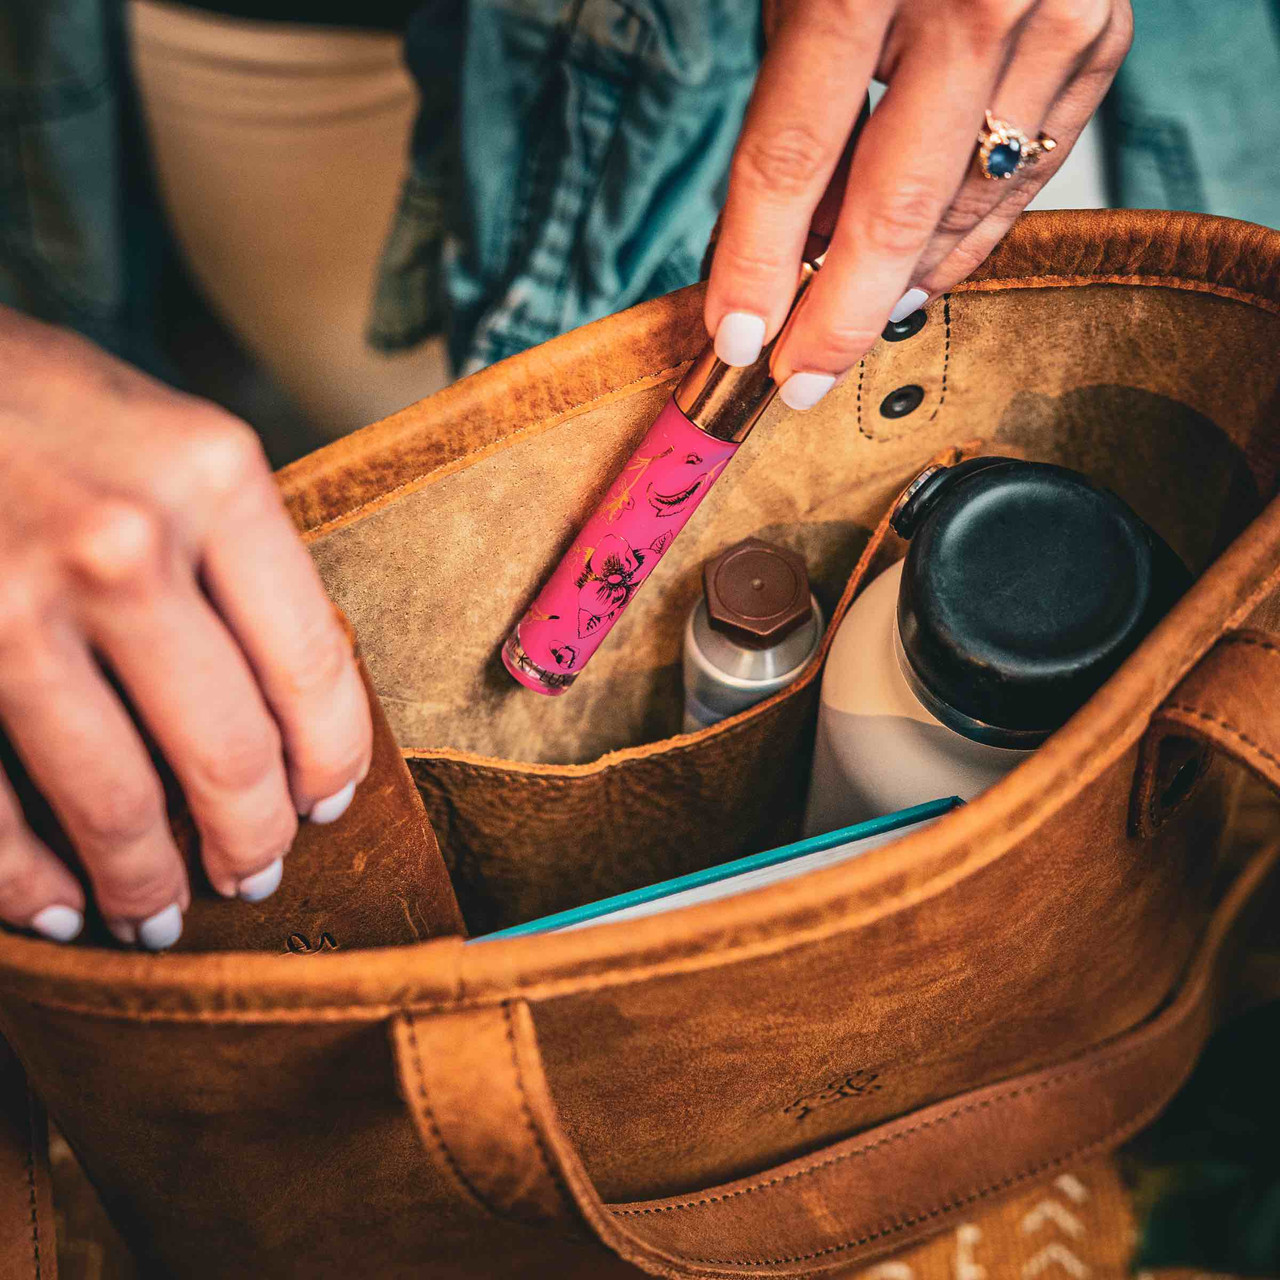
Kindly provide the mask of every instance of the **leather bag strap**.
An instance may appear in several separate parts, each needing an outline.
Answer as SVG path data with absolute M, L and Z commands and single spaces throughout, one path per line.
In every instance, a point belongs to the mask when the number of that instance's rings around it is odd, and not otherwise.
M 48 1158 L 48 1127 L 43 1108 L 28 1087 L 25 1071 L 5 1041 L 0 1037 L 0 1280 L 56 1280 L 57 1272 L 52 1196 Z
M 686 1195 L 635 1203 L 605 1203 L 559 1119 L 544 1071 L 533 1013 L 525 1000 L 432 1014 L 400 1013 L 390 1027 L 402 1092 L 426 1147 L 464 1199 L 500 1217 L 588 1231 L 626 1260 L 652 1274 L 667 1277 L 820 1276 L 899 1249 L 939 1230 L 983 1201 L 1057 1174 L 1119 1144 L 1148 1124 L 1180 1088 L 1217 1021 L 1232 944 L 1246 933 L 1248 909 L 1280 860 L 1280 843 L 1255 854 L 1218 905 L 1177 993 L 1152 1019 L 1068 1061 L 949 1099 L 751 1177 Z M 1280 653 L 1269 637 L 1250 632 L 1226 636 L 1179 685 L 1152 720 L 1152 736 L 1170 732 L 1225 751 L 1280 790 L 1280 723 L 1267 714 L 1280 704 Z
M 1253 771 L 1270 786 L 1280 792 L 1280 669 L 1280 640 L 1259 630 L 1238 630 L 1225 634 L 1180 683 L 1154 716 L 1147 744 L 1150 755 L 1168 738 L 1198 741 L 1222 752 Z

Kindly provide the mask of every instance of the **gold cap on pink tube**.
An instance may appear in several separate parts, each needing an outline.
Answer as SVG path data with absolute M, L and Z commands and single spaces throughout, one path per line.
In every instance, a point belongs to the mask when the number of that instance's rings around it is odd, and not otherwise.
M 708 344 L 687 371 L 674 392 L 675 403 L 693 425 L 715 439 L 736 443 L 744 440 L 771 402 L 778 389 L 771 372 L 770 359 L 773 350 L 786 327 L 785 323 L 776 338 L 763 349 L 759 358 L 749 366 L 738 367 L 727 365 L 717 358 L 712 344 Z M 803 263 L 797 288 L 788 319 L 793 315 L 822 261 L 820 255 Z

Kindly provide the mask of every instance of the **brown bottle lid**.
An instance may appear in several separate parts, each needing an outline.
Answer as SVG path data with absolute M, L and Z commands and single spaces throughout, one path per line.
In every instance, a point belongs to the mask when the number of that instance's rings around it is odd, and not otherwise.
M 805 563 L 797 553 L 752 537 L 731 547 L 704 565 L 704 586 L 710 626 L 746 647 L 760 649 L 771 647 L 812 617 L 810 589 Z

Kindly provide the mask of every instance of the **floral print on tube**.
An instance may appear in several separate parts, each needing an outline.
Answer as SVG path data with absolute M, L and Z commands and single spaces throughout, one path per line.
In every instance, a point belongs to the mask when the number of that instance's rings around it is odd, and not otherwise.
M 581 671 L 739 447 L 734 443 L 717 440 L 693 426 L 673 402 L 669 402 L 617 477 L 503 647 L 503 662 L 516 680 L 539 693 L 561 694 Z

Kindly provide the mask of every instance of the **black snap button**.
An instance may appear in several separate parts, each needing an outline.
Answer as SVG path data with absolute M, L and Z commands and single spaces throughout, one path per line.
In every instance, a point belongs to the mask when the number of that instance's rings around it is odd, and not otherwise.
M 927 313 L 921 308 L 913 312 L 900 321 L 890 321 L 883 330 L 882 339 L 888 342 L 899 342 L 915 336 L 923 327 L 927 321 Z
M 924 388 L 915 384 L 909 384 L 898 388 L 887 395 L 880 404 L 880 415 L 890 419 L 903 417 L 917 409 L 924 399 Z

